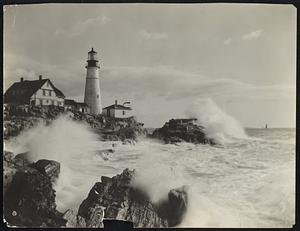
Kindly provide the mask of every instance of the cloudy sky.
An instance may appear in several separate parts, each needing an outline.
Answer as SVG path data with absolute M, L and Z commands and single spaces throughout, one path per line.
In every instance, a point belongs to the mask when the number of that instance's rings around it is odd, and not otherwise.
M 296 9 L 290 5 L 222 4 L 190 4 L 186 5 L 164 4 L 73 4 L 40 4 L 42 5 L 10 6 L 4 8 L 4 89 L 8 88 L 12 83 L 22 77 L 26 79 L 36 79 L 39 74 L 51 79 L 54 84 L 65 93 L 67 97 L 83 101 L 87 53 L 92 47 L 99 53 L 101 66 L 100 73 L 103 106 L 111 105 L 116 98 L 120 102 L 131 101 L 138 119 L 150 127 L 161 126 L 167 119 L 185 116 L 189 105 L 200 98 L 210 98 L 224 111 L 234 117 L 246 127 L 262 127 L 266 122 L 272 127 L 295 127 L 296 83 Z

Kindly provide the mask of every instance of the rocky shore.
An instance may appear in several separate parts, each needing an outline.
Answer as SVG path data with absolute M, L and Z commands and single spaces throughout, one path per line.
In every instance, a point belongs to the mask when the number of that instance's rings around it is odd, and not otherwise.
M 125 169 L 121 174 L 110 178 L 101 176 L 101 182 L 97 182 L 90 191 L 87 198 L 82 202 L 79 208 L 78 213 L 79 216 L 83 217 L 88 227 L 102 227 L 103 225 L 99 218 L 101 215 L 106 218 L 122 220 L 129 220 L 133 222 L 134 227 L 144 228 L 149 227 L 174 227 L 180 223 L 186 211 L 188 202 L 186 188 L 184 187 L 178 189 L 174 189 L 169 192 L 167 200 L 157 204 L 152 203 L 146 193 L 135 187 L 131 184 L 135 174 L 134 170 Z
M 78 227 L 84 228 L 91 227 L 103 227 L 103 219 L 115 219 L 132 221 L 135 227 L 171 227 L 175 226 L 181 222 L 187 209 L 188 198 L 187 194 L 186 187 L 170 190 L 167 200 L 163 201 L 158 204 L 152 203 L 146 193 L 132 185 L 132 181 L 135 175 L 135 170 L 125 169 L 122 173 L 111 178 L 102 176 L 100 182 L 95 183 L 87 197 L 80 205 L 78 212 L 68 210 L 62 213 L 56 210 L 55 195 L 55 191 L 53 185 L 59 176 L 60 170 L 60 165 L 57 161 L 43 159 L 33 163 L 28 159 L 28 153 L 19 154 L 15 156 L 13 153 L 5 151 L 3 155 L 4 171 L 3 177 L 4 187 L 4 216 L 5 220 L 9 226 L 28 227 Z
M 17 155 L 5 151 L 3 155 L 4 214 L 5 220 L 9 226 L 28 227 L 75 227 L 79 228 L 98 227 L 103 227 L 103 219 L 112 219 L 132 221 L 134 227 L 142 228 L 149 227 L 173 227 L 181 223 L 187 209 L 188 201 L 187 188 L 183 186 L 169 191 L 167 199 L 154 204 L 143 190 L 135 187 L 132 182 L 136 174 L 134 170 L 125 169 L 122 173 L 111 178 L 102 175 L 101 181 L 95 183 L 85 199 L 80 205 L 78 211 L 68 210 L 62 212 L 56 209 L 54 184 L 59 177 L 61 164 L 56 161 L 43 159 L 35 162 L 30 161 L 29 153 L 21 153 Z M 104 141 L 121 141 L 125 144 L 134 144 L 140 136 L 147 135 L 142 123 L 137 122 L 135 118 L 120 119 L 107 117 L 101 115 L 95 116 L 58 107 L 49 107 L 33 107 L 26 110 L 12 111 L 4 113 L 4 139 L 7 140 L 18 135 L 22 132 L 35 126 L 40 123 L 49 124 L 61 115 L 65 115 L 76 121 L 85 123 L 98 134 L 100 139 Z M 186 119 L 180 120 L 171 120 L 162 127 L 154 131 L 151 137 L 161 139 L 168 143 L 175 143 L 183 141 L 196 143 L 213 144 L 213 141 L 206 137 L 203 128 Z M 99 154 L 105 159 L 110 153 L 114 152 L 113 148 L 104 150 L 99 150 Z
M 53 120 L 57 118 L 61 115 L 65 115 L 69 116 L 72 120 L 76 121 L 80 121 L 86 124 L 97 133 L 98 133 L 103 141 L 109 140 L 116 141 L 120 141 L 127 142 L 128 140 L 133 141 L 137 141 L 138 137 L 141 136 L 146 135 L 146 131 L 143 127 L 142 123 L 137 122 L 137 120 L 133 117 L 122 119 L 114 118 L 101 115 L 91 115 L 77 111 L 73 110 L 65 109 L 61 107 L 53 106 L 46 107 L 32 107 L 24 109 L 5 111 L 3 124 L 4 128 L 3 136 L 5 140 L 7 140 L 18 135 L 22 132 L 40 123 L 50 124 Z
M 29 227 L 59 227 L 63 226 L 65 222 L 62 217 L 62 214 L 56 210 L 55 197 L 55 191 L 52 186 L 59 174 L 60 170 L 60 165 L 58 162 L 50 160 L 40 160 L 34 163 L 29 161 L 25 154 L 18 155 L 14 157 L 13 153 L 9 152 L 4 152 L 3 157 L 4 170 L 3 174 L 4 190 L 4 217 L 6 221 L 10 226 Z
M 207 137 L 204 127 L 201 126 L 196 123 L 197 119 L 172 119 L 165 123 L 163 127 L 154 130 L 152 134 L 148 137 L 155 138 L 162 140 L 167 144 L 174 144 L 182 142 L 188 142 L 198 144 L 210 144 L 214 145 L 215 141 L 214 140 Z

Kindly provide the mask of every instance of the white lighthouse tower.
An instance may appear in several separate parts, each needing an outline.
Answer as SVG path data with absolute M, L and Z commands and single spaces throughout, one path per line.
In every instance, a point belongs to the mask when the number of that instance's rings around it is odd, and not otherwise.
M 88 105 L 90 109 L 90 113 L 95 115 L 100 114 L 102 113 L 101 96 L 100 91 L 100 87 L 99 72 L 100 66 L 98 66 L 97 53 L 92 49 L 92 50 L 88 52 L 87 69 L 86 81 L 85 90 L 84 102 Z

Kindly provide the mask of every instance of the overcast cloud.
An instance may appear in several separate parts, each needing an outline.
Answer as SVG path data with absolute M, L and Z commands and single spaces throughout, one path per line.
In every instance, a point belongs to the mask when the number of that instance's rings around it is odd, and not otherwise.
M 56 86 L 63 91 L 68 98 L 83 100 L 85 77 L 85 64 L 88 52 L 92 46 L 99 52 L 102 100 L 105 107 L 117 99 L 122 102 L 130 100 L 138 118 L 149 126 L 161 126 L 168 118 L 183 116 L 187 106 L 198 98 L 212 98 L 221 109 L 234 116 L 245 126 L 259 127 L 267 122 L 274 127 L 295 127 L 296 73 L 296 11 L 294 7 L 286 5 L 210 4 L 185 5 L 145 4 L 120 5 L 116 4 L 86 5 L 44 5 L 8 7 L 5 10 L 4 27 L 4 85 L 5 89 L 21 77 L 28 79 L 36 79 L 39 74 L 51 79 Z

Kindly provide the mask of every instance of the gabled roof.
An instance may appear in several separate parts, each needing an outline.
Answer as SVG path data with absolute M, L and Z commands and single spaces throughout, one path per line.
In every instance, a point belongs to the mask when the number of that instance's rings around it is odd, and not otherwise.
M 103 108 L 104 109 L 110 109 L 125 110 L 133 110 L 129 107 L 127 107 L 122 105 L 116 104 L 112 104 L 114 105 L 111 105 L 107 107 Z
M 31 96 L 38 90 L 48 81 L 54 90 L 57 96 L 63 98 L 65 97 L 63 93 L 53 85 L 51 81 L 48 79 L 43 79 L 39 80 L 35 80 L 29 81 L 30 80 L 25 80 L 22 82 L 16 82 L 11 86 L 8 88 L 4 95 L 4 102 L 7 103 L 9 102 L 24 103 L 28 102 Z M 18 91 L 18 94 L 15 94 L 16 91 Z

